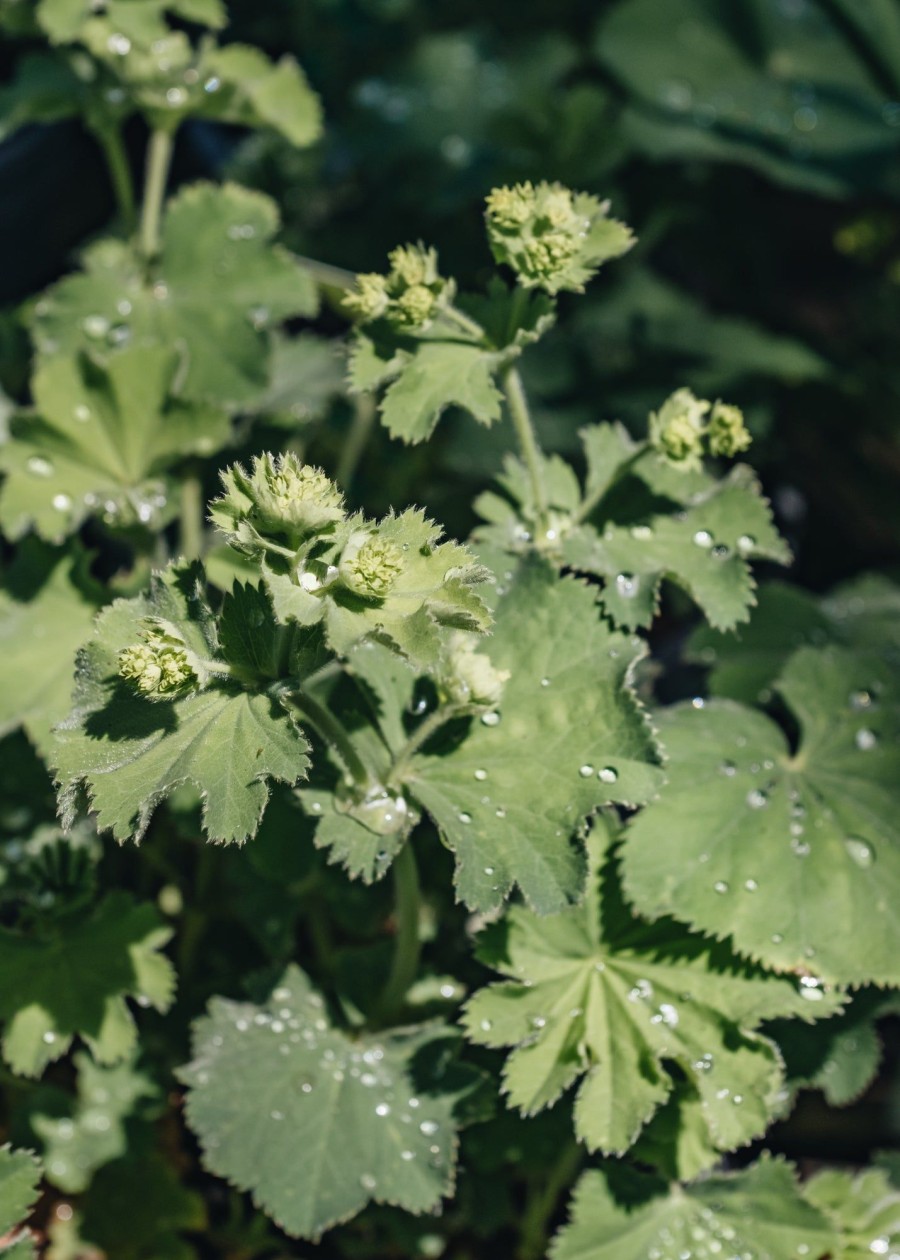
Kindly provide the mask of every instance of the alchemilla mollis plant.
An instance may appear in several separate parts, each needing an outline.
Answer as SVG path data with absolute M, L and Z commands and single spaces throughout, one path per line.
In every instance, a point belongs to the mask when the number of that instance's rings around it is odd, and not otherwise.
M 900 1197 L 881 1168 L 806 1174 L 765 1151 L 765 1134 L 809 1087 L 838 1105 L 856 1096 L 879 1068 L 875 1023 L 900 985 L 900 712 L 893 586 L 867 578 L 820 599 L 754 574 L 792 561 L 747 458 L 751 439 L 739 407 L 675 381 L 637 434 L 597 417 L 573 460 L 540 448 L 520 367 L 569 301 L 631 248 L 635 238 L 600 199 L 547 180 L 486 189 L 481 291 L 464 292 L 429 244 L 399 243 L 380 271 L 353 276 L 283 249 L 274 202 L 238 184 L 191 183 L 167 197 L 173 148 L 185 122 L 204 118 L 277 132 L 298 148 L 318 138 L 321 110 L 298 65 L 216 37 L 227 16 L 219 0 L 3 0 L 0 19 L 10 32 L 43 40 L 6 93 L 7 125 L 79 115 L 104 151 L 119 210 L 109 233 L 90 240 L 73 270 L 25 305 L 33 374 L 0 446 L 0 526 L 3 530 L 0 993 L 6 1146 L 0 1153 L 0 1254 L 69 1257 L 311 1256 L 509 1256 L 522 1260 L 831 1260 L 900 1255 Z M 507 436 L 502 473 L 478 496 L 472 537 L 456 541 L 414 503 L 374 515 L 355 503 L 352 485 L 376 402 L 396 460 L 430 438 L 448 407 Z M 704 684 L 684 701 L 661 703 L 669 661 L 651 655 L 664 589 L 678 590 L 703 624 L 679 648 Z M 306 452 L 334 397 L 355 415 L 335 467 L 320 467 Z M 145 176 L 136 197 L 122 129 L 137 114 L 148 129 Z

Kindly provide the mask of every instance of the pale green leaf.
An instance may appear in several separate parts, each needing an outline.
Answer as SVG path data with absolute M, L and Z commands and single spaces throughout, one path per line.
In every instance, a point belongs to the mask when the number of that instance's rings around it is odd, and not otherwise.
M 91 626 L 101 595 L 99 588 L 86 577 L 87 557 L 76 543 L 65 550 L 55 550 L 33 537 L 22 541 L 5 575 L 0 600 L 0 737 L 22 725 L 31 739 L 46 756 L 52 745 L 51 728 L 69 712 L 74 681 L 75 652 L 91 634 Z
M 738 962 L 729 951 L 691 934 L 671 921 L 650 927 L 633 918 L 623 902 L 611 853 L 613 829 L 598 819 L 590 836 L 588 885 L 584 906 L 544 919 L 520 907 L 512 907 L 504 921 L 485 932 L 478 956 L 512 980 L 480 990 L 465 1007 L 465 1026 L 470 1039 L 493 1047 L 514 1046 L 502 1074 L 509 1102 L 528 1115 L 554 1103 L 564 1090 L 580 1081 L 575 1107 L 575 1131 L 590 1149 L 622 1155 L 676 1085 L 668 1065 L 674 1063 L 698 1093 L 710 1144 L 721 1150 L 730 1150 L 760 1136 L 780 1107 L 783 1073 L 775 1044 L 754 1031 L 762 1020 L 781 1014 L 813 1015 L 796 980 L 780 980 Z
M 186 1107 L 188 1122 L 199 1138 L 207 1168 L 252 1194 L 256 1204 L 290 1234 L 315 1239 L 332 1226 L 355 1215 L 370 1202 L 393 1204 L 415 1214 L 434 1210 L 453 1188 L 456 1158 L 455 1103 L 472 1084 L 470 1074 L 453 1066 L 457 1035 L 445 1025 L 432 1023 L 351 1038 L 330 1024 L 324 1003 L 301 970 L 291 965 L 264 1006 L 213 998 L 208 1015 L 194 1023 L 193 1062 L 179 1073 L 189 1088 Z
M 900 1245 L 900 1192 L 892 1186 L 887 1174 L 879 1169 L 869 1169 L 855 1176 L 843 1171 L 825 1170 L 812 1177 L 803 1188 L 804 1197 L 827 1217 L 840 1234 L 842 1244 L 834 1251 L 835 1260 L 871 1260 L 872 1256 L 887 1256 L 894 1253 Z
M 4 1145 L 0 1150 L 0 1232 L 5 1238 L 0 1244 L 0 1254 L 11 1256 L 15 1254 L 25 1256 L 35 1254 L 32 1250 L 16 1253 L 14 1248 L 17 1238 L 7 1237 L 27 1216 L 38 1197 L 38 1185 L 41 1173 L 37 1161 L 31 1152 Z
M 333 400 L 344 392 L 344 365 L 338 344 L 308 332 L 292 338 L 277 332 L 273 338 L 269 385 L 263 394 L 255 400 L 252 409 L 253 413 L 265 418 L 265 423 L 296 429 L 299 425 L 323 418 Z
M 128 895 L 116 891 L 91 910 L 65 920 L 48 933 L 33 936 L 9 929 L 0 929 L 0 966 L 5 980 L 0 999 L 0 1018 L 6 1021 L 2 1055 L 16 1073 L 38 1076 L 48 1064 L 66 1053 L 75 1035 L 86 1041 L 98 1062 L 112 1064 L 128 1056 L 135 1042 L 135 1027 L 125 1000 L 129 996 L 163 1011 L 168 1008 L 173 997 L 175 978 L 170 964 L 159 952 L 171 934 L 150 904 L 134 904 Z
M 292 57 L 286 56 L 275 64 L 260 50 L 251 46 L 233 43 L 224 47 L 207 50 L 203 58 L 203 72 L 220 83 L 216 92 L 207 92 L 203 114 L 221 121 L 253 127 L 269 126 L 295 146 L 309 146 L 321 136 L 322 112 L 318 98 L 309 86 L 303 71 Z
M 795 969 L 834 982 L 896 984 L 900 978 L 900 923 L 894 911 L 900 897 L 900 853 L 895 825 L 900 798 L 900 710 L 895 672 L 883 659 L 838 648 L 800 648 L 787 664 L 777 688 L 800 727 L 799 747 L 793 752 L 782 729 L 766 715 L 726 700 L 676 706 L 659 714 L 660 734 L 668 755 L 668 781 L 658 803 L 645 810 L 629 828 L 624 855 L 625 886 L 642 914 L 673 914 L 700 929 L 732 938 L 738 950 L 782 970 Z
M 32 328 L 41 357 L 85 349 L 95 356 L 110 356 L 128 343 L 161 345 L 182 351 L 187 359 L 177 392 L 188 399 L 208 399 L 227 406 L 249 403 L 268 387 L 269 326 L 316 309 L 315 289 L 306 271 L 284 250 L 270 243 L 279 226 L 276 205 L 262 194 L 234 185 L 193 184 L 170 201 L 163 224 L 161 256 L 151 284 L 146 282 L 144 263 L 130 246 L 114 240 L 100 241 L 84 253 L 84 272 L 67 277 L 45 293 L 33 309 Z
M 476 346 L 458 342 L 426 342 L 419 344 L 385 394 L 381 407 L 382 420 L 391 435 L 409 443 L 421 442 L 430 435 L 442 413 L 448 406 L 455 405 L 468 411 L 482 424 L 489 425 L 500 417 L 501 394 L 492 380 L 496 367 L 495 357 Z
M 837 1236 L 824 1215 L 801 1197 L 790 1165 L 764 1156 L 759 1162 L 738 1173 L 715 1175 L 683 1189 L 640 1174 L 588 1171 L 578 1182 L 572 1200 L 570 1221 L 556 1237 L 549 1252 L 552 1260 L 677 1260 L 699 1254 L 702 1245 L 710 1255 L 740 1256 L 745 1260 L 782 1260 L 803 1255 L 808 1260 L 823 1260 L 832 1255 Z
M 158 1092 L 149 1079 L 128 1062 L 110 1067 L 98 1066 L 85 1053 L 74 1056 L 77 1073 L 77 1097 L 70 1115 L 48 1115 L 38 1112 L 31 1117 L 31 1125 L 43 1144 L 43 1158 L 47 1179 L 66 1193 L 78 1193 L 86 1189 L 97 1168 L 126 1153 L 127 1139 L 124 1122 L 142 1099 L 155 1098 Z
M 275 673 L 275 629 L 268 601 L 251 588 L 237 584 L 222 612 L 222 648 L 231 653 L 238 677 L 249 677 L 256 686 L 249 690 L 236 680 L 215 675 L 204 688 L 157 701 L 149 700 L 118 677 L 117 652 L 137 642 L 146 618 L 161 618 L 175 629 L 198 658 L 213 658 L 220 647 L 203 600 L 198 569 L 171 568 L 158 576 L 148 596 L 115 603 L 98 618 L 94 638 L 81 652 L 75 712 L 59 729 L 53 757 L 65 817 L 72 818 L 84 782 L 100 829 L 110 829 L 117 839 L 141 838 L 157 805 L 185 782 L 195 785 L 202 796 L 204 828 L 212 841 L 241 843 L 255 832 L 269 795 L 268 779 L 293 783 L 306 776 L 307 740 L 280 702 L 261 688 Z
M 168 401 L 168 393 L 178 366 L 178 357 L 162 345 L 127 348 L 110 358 L 106 369 L 98 366 L 85 356 L 52 358 L 35 373 L 33 389 L 37 414 L 20 415 L 13 420 L 11 440 L 0 448 L 0 469 L 8 475 L 0 494 L 0 524 L 11 537 L 18 537 L 32 526 L 48 540 L 60 542 L 94 512 L 101 511 L 109 523 L 159 528 L 167 502 L 167 486 L 158 476 L 177 468 L 187 455 L 211 455 L 228 442 L 231 430 L 228 415 L 207 405 Z
M 688 592 L 714 627 L 727 628 L 748 618 L 755 591 L 748 561 L 760 558 L 787 564 L 791 554 L 773 525 L 769 508 L 749 467 L 739 466 L 704 498 L 677 514 L 651 512 L 628 525 L 607 524 L 601 532 L 586 524 L 575 529 L 562 540 L 562 555 L 570 567 L 605 578 L 602 604 L 617 623 L 628 627 L 649 626 L 657 610 L 661 579 L 669 578 Z
M 573 842 L 584 819 L 606 802 L 644 802 L 655 793 L 662 779 L 651 731 L 630 686 L 631 669 L 644 650 L 640 642 L 612 629 L 599 616 L 592 590 L 573 578 L 559 578 L 548 566 L 538 561 L 523 563 L 505 584 L 487 651 L 495 668 L 510 671 L 498 712 L 474 719 L 468 736 L 439 755 L 418 755 L 407 778 L 411 794 L 427 809 L 456 858 L 458 896 L 470 907 L 485 910 L 498 906 L 516 884 L 539 913 L 554 913 L 581 896 L 584 863 L 580 845 Z

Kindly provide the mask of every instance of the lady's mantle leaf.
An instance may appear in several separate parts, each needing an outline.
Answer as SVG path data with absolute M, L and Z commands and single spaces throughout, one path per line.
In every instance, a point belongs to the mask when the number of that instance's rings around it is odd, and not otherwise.
M 39 352 L 44 357 L 83 350 L 106 357 L 130 342 L 184 348 L 187 361 L 179 393 L 187 399 L 208 399 L 227 406 L 250 402 L 267 387 L 269 342 L 266 326 L 315 310 L 315 292 L 309 277 L 286 251 L 270 244 L 278 226 L 277 209 L 268 198 L 237 186 L 198 184 L 186 189 L 170 202 L 163 226 L 161 255 L 152 285 L 145 281 L 145 265 L 130 246 L 115 240 L 100 241 L 84 254 L 84 272 L 65 278 L 45 294 L 34 307 L 33 330 Z
M 200 1139 L 207 1168 L 253 1194 L 254 1202 L 290 1234 L 315 1239 L 331 1226 L 358 1213 L 370 1201 L 395 1205 L 417 1214 L 435 1209 L 453 1187 L 456 1158 L 455 1104 L 474 1084 L 472 1073 L 453 1064 L 457 1035 L 445 1025 L 432 1023 L 351 1040 L 329 1023 L 324 1004 L 302 971 L 291 965 L 264 1007 L 213 998 L 209 1014 L 194 1024 L 193 1061 L 180 1074 L 190 1088 L 186 1106 L 188 1121 Z
M 113 1063 L 125 1058 L 135 1042 L 135 1028 L 124 998 L 131 996 L 162 1011 L 168 1008 L 174 992 L 174 974 L 168 961 L 158 952 L 171 934 L 150 904 L 135 905 L 126 894 L 113 893 L 88 913 L 64 920 L 65 930 L 33 937 L 8 929 L 0 929 L 0 971 L 5 979 L 0 998 L 0 1017 L 7 1022 L 3 1043 L 3 1056 L 15 1072 L 37 1077 L 49 1063 L 66 1053 L 75 1035 L 87 1042 L 98 1062 Z
M 178 356 L 160 345 L 128 348 L 110 359 L 105 370 L 84 356 L 51 359 L 35 375 L 33 387 L 38 415 L 20 415 L 12 421 L 12 439 L 0 449 L 0 468 L 8 475 L 0 494 L 0 524 L 11 537 L 18 537 L 32 526 L 46 539 L 60 542 L 94 512 L 101 510 L 108 521 L 123 524 L 158 525 L 166 502 L 165 483 L 149 481 L 192 454 L 211 455 L 229 440 L 230 420 L 225 413 L 203 404 L 167 403 L 168 392 L 178 365 Z
M 804 1197 L 823 1213 L 841 1233 L 842 1245 L 835 1253 L 839 1260 L 870 1260 L 874 1256 L 888 1256 L 895 1253 L 900 1245 L 900 1193 L 892 1186 L 886 1173 L 879 1169 L 870 1169 L 854 1177 L 845 1172 L 833 1170 L 822 1171 L 804 1186 Z
M 118 651 L 135 643 L 147 618 L 161 619 L 181 636 L 188 648 L 202 658 L 219 655 L 218 638 L 202 596 L 201 569 L 172 567 L 156 577 L 149 595 L 128 601 L 117 601 L 98 618 L 94 640 L 80 653 L 76 710 L 59 729 L 53 757 L 65 820 L 73 818 L 81 782 L 86 783 L 100 829 L 111 829 L 117 839 L 142 838 L 155 807 L 181 784 L 194 783 L 203 795 L 204 826 L 211 841 L 240 843 L 254 834 L 268 798 L 267 778 L 292 783 L 305 776 L 308 763 L 306 738 L 279 702 L 262 690 L 250 690 L 230 678 L 212 678 L 204 689 L 151 702 L 118 676 Z M 254 662 L 265 662 L 274 630 L 269 603 L 257 591 L 237 584 L 222 612 L 223 641 L 242 670 L 249 668 L 245 622 L 255 627 Z
M 71 706 L 75 653 L 89 635 L 101 592 L 84 574 L 88 558 L 76 544 L 65 550 L 53 549 L 34 537 L 22 541 L 0 589 L 0 738 L 21 725 L 45 756 L 51 748 L 51 727 L 65 716 Z
M 7 1145 L 0 1148 L 0 1255 L 5 1255 L 15 1260 L 24 1260 L 35 1255 L 28 1231 L 18 1229 L 38 1197 L 38 1185 L 41 1175 L 40 1166 L 30 1151 L 16 1150 Z
M 388 388 L 381 406 L 382 419 L 390 434 L 409 443 L 421 442 L 430 435 L 442 413 L 448 406 L 455 405 L 468 411 L 481 423 L 489 425 L 500 417 L 501 394 L 492 381 L 496 367 L 496 357 L 474 345 L 452 342 L 422 342 L 404 365 L 398 377 Z
M 729 701 L 712 701 L 700 708 L 683 704 L 660 714 L 661 734 L 669 755 L 669 782 L 658 803 L 642 813 L 629 828 L 624 853 L 625 886 L 640 912 L 652 915 L 671 914 L 703 930 L 732 937 L 737 950 L 782 969 L 800 969 L 841 984 L 896 984 L 900 978 L 900 925 L 895 910 L 900 898 L 900 855 L 896 823 L 900 800 L 900 700 L 895 672 L 883 659 L 838 648 L 802 648 L 791 658 L 776 687 L 800 725 L 800 746 L 793 755 L 783 732 L 768 716 Z
M 809 1260 L 821 1260 L 834 1254 L 837 1238 L 824 1215 L 800 1196 L 790 1165 L 764 1156 L 758 1163 L 738 1173 L 712 1176 L 690 1187 L 671 1186 L 642 1174 L 589 1171 L 580 1179 L 573 1196 L 570 1221 L 556 1237 L 550 1251 L 551 1260 L 648 1260 L 677 1260 L 686 1255 L 739 1255 L 747 1260 L 771 1260 L 802 1256 Z
M 493 666 L 510 672 L 499 711 L 476 718 L 467 737 L 443 755 L 419 755 L 407 779 L 411 794 L 428 810 L 457 858 L 457 887 L 463 902 L 482 911 L 498 906 L 516 883 L 539 913 L 556 912 L 580 897 L 584 868 L 582 852 L 571 841 L 585 817 L 607 802 L 643 802 L 653 795 L 663 779 L 651 731 L 629 685 L 630 670 L 643 651 L 640 642 L 610 628 L 599 616 L 592 590 L 573 578 L 559 578 L 549 567 L 537 561 L 521 565 L 497 606 L 495 630 L 486 645 Z
M 739 963 L 729 951 L 690 934 L 672 921 L 650 927 L 634 919 L 623 903 L 610 853 L 612 833 L 599 819 L 590 838 L 588 892 L 583 906 L 546 919 L 514 906 L 503 922 L 485 931 L 479 952 L 483 961 L 513 979 L 481 990 L 466 1006 L 465 1022 L 469 1038 L 488 1046 L 515 1046 L 503 1074 L 509 1101 L 528 1115 L 552 1104 L 566 1088 L 583 1077 L 575 1105 L 575 1130 L 589 1148 L 621 1155 L 676 1085 L 666 1063 L 674 1061 L 698 1092 L 710 1141 L 719 1150 L 732 1150 L 762 1133 L 780 1107 L 783 1073 L 775 1044 L 753 1031 L 763 1019 L 786 1013 L 806 1017 L 822 1012 L 803 1000 L 801 986 Z

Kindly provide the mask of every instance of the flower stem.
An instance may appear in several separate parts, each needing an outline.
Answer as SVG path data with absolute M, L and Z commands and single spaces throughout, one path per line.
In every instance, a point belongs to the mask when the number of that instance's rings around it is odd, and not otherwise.
M 335 476 L 335 480 L 345 491 L 349 491 L 356 471 L 371 434 L 376 418 L 376 408 L 374 398 L 367 393 L 353 397 L 353 419 L 342 448 Z
M 180 503 L 180 542 L 182 554 L 190 561 L 202 557 L 204 547 L 203 506 L 201 481 L 198 473 L 192 472 L 186 475 L 181 482 Z
M 451 720 L 477 712 L 480 706 L 456 704 L 444 706 L 431 713 L 416 727 L 403 747 L 393 760 L 387 779 L 387 786 L 394 787 L 401 783 L 412 758 L 439 729 Z
M 134 231 L 136 220 L 136 209 L 132 176 L 120 128 L 113 123 L 95 127 L 94 133 L 103 151 L 115 197 L 119 214 L 129 235 Z
M 543 457 L 536 438 L 521 377 L 515 366 L 508 366 L 501 377 L 501 384 L 505 394 L 508 408 L 520 449 L 528 471 L 531 484 L 538 535 L 542 536 L 546 532 L 548 520 L 548 507 L 544 483 L 542 461 Z
M 549 1230 L 560 1195 L 574 1179 L 581 1165 L 584 1151 L 576 1142 L 572 1141 L 561 1153 L 554 1167 L 547 1176 L 534 1184 L 527 1200 L 521 1224 L 521 1241 L 516 1254 L 516 1260 L 541 1260 L 545 1257 Z
M 296 260 L 302 268 L 308 272 L 313 280 L 324 288 L 347 290 L 354 288 L 357 273 L 303 256 L 296 256 Z
M 382 1018 L 389 1023 L 402 1007 L 404 998 L 417 973 L 421 948 L 419 934 L 420 906 L 420 888 L 417 864 L 411 842 L 407 842 L 392 865 L 396 904 L 397 931 L 394 956 L 391 971 L 379 1004 Z
M 140 226 L 140 248 L 145 261 L 151 261 L 160 251 L 160 226 L 164 199 L 173 149 L 173 133 L 168 130 L 157 129 L 152 132 L 147 152 L 146 171 Z
M 485 336 L 484 328 L 457 308 L 450 305 L 442 309 L 441 313 L 448 321 L 453 323 L 475 341 L 482 342 Z
M 362 759 L 343 724 L 318 700 L 294 680 L 289 683 L 275 684 L 274 693 L 290 701 L 317 732 L 338 754 L 357 787 L 365 792 L 375 786 L 375 779 Z

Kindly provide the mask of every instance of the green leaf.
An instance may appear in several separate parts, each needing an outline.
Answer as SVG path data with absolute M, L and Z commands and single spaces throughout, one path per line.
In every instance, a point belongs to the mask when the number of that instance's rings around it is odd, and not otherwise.
M 648 1260 L 679 1260 L 684 1254 L 696 1255 L 701 1245 L 722 1256 L 740 1255 L 748 1260 L 765 1260 L 802 1255 L 811 1260 L 826 1260 L 838 1240 L 824 1215 L 801 1197 L 790 1165 L 764 1156 L 759 1162 L 738 1173 L 714 1175 L 689 1187 L 671 1186 L 642 1174 L 590 1171 L 581 1178 L 573 1195 L 570 1221 L 556 1237 L 550 1249 L 551 1260 Z
M 87 23 L 96 20 L 97 13 L 105 13 L 113 27 L 128 32 L 130 36 L 139 32 L 148 39 L 152 36 L 164 36 L 167 32 L 163 14 L 168 11 L 191 22 L 214 28 L 223 27 L 228 17 L 222 0 L 99 0 L 98 4 L 89 0 L 39 0 L 37 7 L 38 21 L 53 42 L 61 43 L 77 40 L 82 34 Z
M 18 1229 L 38 1198 L 38 1184 L 41 1177 L 40 1166 L 31 1152 L 4 1145 L 0 1150 L 0 1254 L 22 1260 L 36 1254 L 28 1240 L 30 1236 Z
M 564 537 L 561 552 L 568 566 L 605 578 L 602 605 L 617 623 L 629 628 L 649 625 L 657 612 L 661 580 L 667 577 L 688 592 L 714 627 L 727 628 L 747 618 L 755 597 L 748 561 L 757 557 L 787 564 L 791 554 L 773 525 L 769 508 L 749 467 L 739 466 L 700 500 L 678 514 L 649 512 L 628 525 L 607 524 L 601 532 L 585 524 Z
M 172 567 L 156 577 L 149 595 L 115 603 L 98 618 L 94 639 L 81 651 L 75 712 L 59 729 L 53 756 L 64 816 L 71 822 L 77 804 L 79 785 L 85 782 L 99 828 L 111 830 L 117 839 L 142 838 L 157 805 L 185 782 L 197 786 L 203 801 L 203 826 L 213 842 L 241 842 L 254 834 L 268 798 L 267 779 L 293 783 L 306 776 L 307 740 L 280 702 L 262 690 L 248 690 L 236 680 L 215 675 L 204 688 L 153 702 L 128 685 L 118 674 L 118 652 L 138 641 L 147 618 L 161 620 L 179 634 L 189 650 L 201 659 L 214 657 L 220 649 L 202 593 L 202 572 L 196 567 Z M 276 632 L 268 602 L 256 590 L 237 584 L 222 613 L 222 647 L 232 654 L 239 677 L 265 671 L 272 660 Z
M 390 434 L 408 443 L 420 442 L 429 437 L 442 413 L 448 406 L 455 405 L 468 411 L 480 423 L 490 425 L 500 417 L 502 397 L 493 380 L 497 358 L 476 346 L 458 342 L 421 342 L 404 363 L 398 376 L 388 388 L 381 405 L 382 419 Z
M 85 518 L 101 509 L 107 523 L 160 528 L 169 488 L 158 476 L 176 468 L 188 455 L 211 455 L 229 441 L 231 428 L 227 414 L 208 406 L 167 400 L 179 358 L 163 346 L 148 345 L 124 349 L 101 368 L 85 356 L 53 358 L 41 367 L 32 381 L 37 415 L 21 415 L 13 420 L 11 440 L 0 448 L 0 469 L 8 474 L 0 495 L 0 525 L 15 539 L 31 527 L 49 541 L 59 542 L 79 527 Z
M 893 1188 L 886 1173 L 879 1169 L 869 1169 L 854 1177 L 849 1173 L 832 1170 L 820 1172 L 809 1180 L 803 1188 L 804 1197 L 827 1217 L 841 1234 L 841 1244 L 835 1251 L 835 1260 L 871 1260 L 871 1256 L 893 1254 L 900 1245 L 900 1192 Z
M 709 1143 L 721 1150 L 735 1149 L 761 1134 L 781 1107 L 783 1076 L 776 1045 L 754 1031 L 761 1021 L 779 1014 L 814 1015 L 795 980 L 780 980 L 738 962 L 729 951 L 691 934 L 671 921 L 650 927 L 633 918 L 623 903 L 611 855 L 613 829 L 598 819 L 590 836 L 588 885 L 584 906 L 547 918 L 513 906 L 504 921 L 483 933 L 478 957 L 512 979 L 479 991 L 467 1004 L 464 1020 L 469 1039 L 491 1047 L 514 1046 L 503 1071 L 504 1089 L 510 1103 L 529 1115 L 553 1104 L 575 1081 L 581 1081 L 575 1105 L 575 1131 L 589 1149 L 624 1154 L 679 1080 L 668 1068 L 673 1062 L 698 1093 Z
M 100 588 L 86 577 L 87 556 L 76 542 L 66 550 L 53 549 L 35 538 L 24 539 L 5 575 L 0 597 L 0 737 L 21 725 L 45 756 L 52 746 L 51 728 L 70 711 L 76 650 L 90 635 L 92 621 L 101 598 Z
M 126 1058 L 135 1043 L 135 1028 L 124 998 L 130 996 L 163 1011 L 171 1004 L 175 983 L 171 966 L 159 952 L 171 934 L 150 904 L 137 905 L 125 893 L 109 894 L 97 907 L 63 921 L 42 935 L 27 935 L 5 928 L 0 930 L 0 962 L 5 980 L 0 1000 L 0 1017 L 7 1021 L 2 1054 L 14 1071 L 29 1076 L 39 1075 L 47 1065 L 66 1053 L 75 1035 L 86 1041 L 98 1062 L 111 1064 Z
M 631 669 L 644 650 L 639 642 L 613 630 L 598 617 L 593 591 L 573 578 L 559 578 L 542 562 L 523 563 L 507 583 L 487 650 L 494 668 L 510 672 L 499 711 L 474 720 L 467 737 L 439 754 L 416 756 L 407 780 L 411 794 L 426 808 L 456 856 L 458 897 L 475 910 L 497 908 L 516 883 L 537 911 L 549 914 L 580 898 L 585 864 L 580 846 L 572 842 L 585 818 L 607 802 L 644 802 L 654 794 L 662 778 L 652 735 L 630 685 Z
M 85 84 L 78 77 L 65 55 L 55 52 L 40 52 L 23 55 L 17 62 L 12 78 L 0 91 L 0 135 L 4 138 L 23 126 L 33 123 L 50 123 L 79 114 L 85 108 L 88 92 Z
M 33 309 L 32 327 L 39 354 L 44 357 L 84 350 L 107 359 L 127 343 L 183 348 L 187 357 L 178 393 L 188 400 L 206 399 L 230 407 L 252 402 L 268 386 L 269 326 L 293 316 L 314 314 L 317 296 L 307 273 L 286 251 L 270 243 L 279 226 L 276 205 L 263 195 L 235 185 L 196 184 L 180 192 L 168 205 L 162 229 L 162 249 L 152 283 L 146 283 L 144 263 L 130 246 L 115 240 L 102 240 L 84 252 L 84 272 L 65 278 L 44 294 Z
M 203 73 L 220 83 L 215 92 L 207 92 L 203 114 L 221 121 L 252 127 L 269 126 L 295 146 L 305 147 L 319 139 L 322 131 L 322 112 L 319 99 L 309 86 L 303 71 L 291 56 L 283 56 L 276 65 L 258 48 L 233 43 L 224 47 L 209 49 L 203 57 Z
M 456 1158 L 454 1107 L 471 1084 L 470 1073 L 452 1065 L 457 1035 L 445 1025 L 433 1023 L 350 1039 L 329 1023 L 324 1004 L 299 967 L 290 966 L 264 1007 L 213 998 L 209 1014 L 194 1023 L 193 1062 L 180 1073 L 189 1088 L 185 1114 L 201 1143 L 207 1168 L 253 1194 L 254 1202 L 290 1234 L 315 1239 L 332 1226 L 355 1215 L 370 1201 L 395 1205 L 415 1214 L 433 1210 L 453 1188 Z
M 131 1062 L 112 1067 L 97 1066 L 86 1054 L 75 1055 L 78 1097 L 70 1115 L 59 1116 L 37 1113 L 31 1117 L 31 1125 L 43 1144 L 43 1155 L 47 1179 L 66 1193 L 78 1193 L 86 1189 L 97 1168 L 126 1153 L 127 1143 L 124 1122 L 142 1099 L 155 1098 L 158 1092 L 146 1076 L 136 1071 Z
M 274 424 L 294 430 L 300 425 L 324 418 L 333 400 L 344 392 L 344 364 L 338 347 L 334 341 L 307 332 L 292 338 L 277 332 L 273 338 L 269 386 L 255 401 L 252 410 L 269 425 Z
M 776 687 L 800 728 L 799 748 L 793 753 L 784 733 L 768 716 L 726 700 L 677 706 L 658 715 L 660 734 L 668 754 L 669 781 L 656 804 L 643 812 L 629 828 L 624 857 L 625 887 L 641 914 L 674 914 L 704 931 L 731 936 L 738 950 L 782 970 L 800 970 L 842 984 L 896 984 L 900 975 L 900 925 L 892 910 L 900 895 L 900 854 L 895 822 L 900 801 L 900 707 L 894 670 L 882 659 L 837 648 L 800 648 L 789 661 Z

